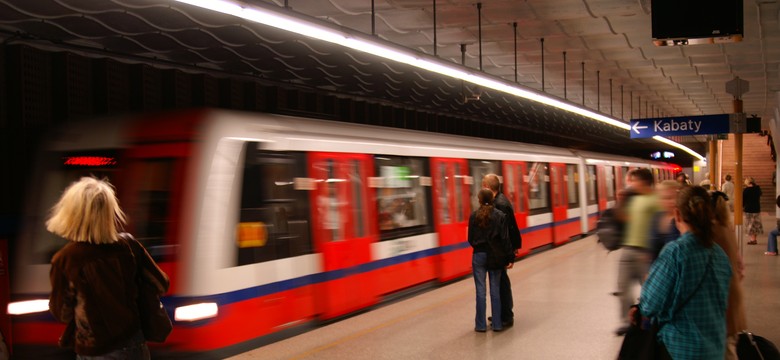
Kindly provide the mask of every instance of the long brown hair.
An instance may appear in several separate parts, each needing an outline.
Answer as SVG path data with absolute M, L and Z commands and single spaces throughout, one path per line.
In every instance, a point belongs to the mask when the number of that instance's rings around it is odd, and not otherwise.
M 700 244 L 708 248 L 712 246 L 713 242 L 713 223 L 715 216 L 711 203 L 710 197 L 708 193 L 703 187 L 697 186 L 689 186 L 681 189 L 677 201 L 677 208 L 681 215 L 683 221 L 688 225 Z
M 480 227 L 484 228 L 488 226 L 490 218 L 490 215 L 494 206 L 493 205 L 493 194 L 491 190 L 486 189 L 482 189 L 478 194 L 478 198 L 480 206 L 478 210 L 476 215 L 477 223 Z

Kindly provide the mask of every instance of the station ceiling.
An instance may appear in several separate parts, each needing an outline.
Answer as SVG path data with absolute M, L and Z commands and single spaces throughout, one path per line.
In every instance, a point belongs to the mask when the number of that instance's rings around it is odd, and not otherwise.
M 650 0 L 483 0 L 478 8 L 476 1 L 437 0 L 435 13 L 432 0 L 374 0 L 361 0 L 282 0 L 273 1 L 244 1 L 257 6 L 277 9 L 309 21 L 341 27 L 349 31 L 371 34 L 384 41 L 473 69 L 539 91 L 619 119 L 732 113 L 732 95 L 727 94 L 724 83 L 737 77 L 749 81 L 751 90 L 743 96 L 745 113 L 770 118 L 775 114 L 780 86 L 780 7 L 777 0 L 744 0 L 745 35 L 742 42 L 684 46 L 656 47 L 651 40 Z M 427 111 L 450 113 L 496 126 L 522 130 L 525 136 L 516 140 L 635 155 L 672 148 L 652 140 L 630 140 L 628 132 L 558 109 L 473 86 L 384 59 L 171 0 L 0 0 L 0 39 L 6 43 L 22 43 L 58 51 L 71 51 L 94 57 L 111 57 L 123 61 L 230 76 L 249 77 L 327 93 L 396 104 Z M 704 154 L 706 140 L 700 136 L 674 139 Z

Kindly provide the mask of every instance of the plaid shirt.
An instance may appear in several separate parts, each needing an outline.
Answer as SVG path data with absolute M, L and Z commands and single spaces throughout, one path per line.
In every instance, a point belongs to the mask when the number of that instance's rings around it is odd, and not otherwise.
M 688 232 L 664 247 L 659 257 L 652 265 L 648 278 L 642 288 L 639 307 L 642 314 L 662 326 L 658 335 L 659 339 L 666 347 L 673 359 L 724 359 L 726 334 L 726 321 L 725 316 L 730 278 L 732 274 L 731 266 L 728 257 L 720 247 L 715 245 L 710 249 L 701 246 L 692 233 Z M 693 294 L 683 308 L 677 309 Z M 697 287 L 703 278 L 702 286 L 696 291 Z M 712 257 L 709 267 L 707 262 Z

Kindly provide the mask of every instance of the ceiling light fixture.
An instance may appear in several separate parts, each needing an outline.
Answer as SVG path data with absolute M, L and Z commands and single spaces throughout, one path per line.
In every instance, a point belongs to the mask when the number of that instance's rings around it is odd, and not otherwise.
M 377 38 L 302 20 L 292 15 L 255 5 L 251 6 L 228 0 L 175 0 L 180 2 L 215 11 L 331 43 L 340 45 L 391 60 L 502 92 L 561 109 L 629 131 L 631 126 L 621 121 L 531 90 L 521 88 L 516 85 L 492 78 L 482 72 L 472 71 L 463 67 L 395 46 L 380 43 Z M 700 160 L 705 158 L 688 147 L 657 135 L 654 139 L 687 152 Z

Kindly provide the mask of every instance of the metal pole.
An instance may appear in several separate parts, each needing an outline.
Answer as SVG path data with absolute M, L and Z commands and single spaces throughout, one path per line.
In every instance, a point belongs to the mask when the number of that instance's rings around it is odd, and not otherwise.
M 630 91 L 630 118 L 634 119 L 633 104 L 633 91 Z
M 743 163 L 743 156 L 742 152 L 743 148 L 743 135 L 740 133 L 734 133 L 734 146 L 736 167 L 735 170 L 735 177 L 734 181 L 735 185 L 734 196 L 734 221 L 737 241 L 739 245 L 740 254 L 743 254 L 744 250 L 744 244 L 743 240 L 744 236 L 743 227 L 743 173 L 742 169 Z M 743 103 L 740 97 L 735 97 L 733 104 L 734 113 L 738 114 L 743 112 Z
M 601 112 L 600 111 L 600 71 L 597 70 L 597 111 Z
M 641 99 L 641 95 L 638 95 L 638 103 L 637 101 L 638 107 L 638 118 L 642 118 L 642 112 Z
M 620 87 L 621 94 L 620 98 L 621 108 L 621 114 L 620 118 L 624 120 L 625 120 L 624 115 L 624 87 L 622 84 Z
M 371 34 L 375 36 L 376 35 L 375 26 L 375 0 L 372 0 L 371 3 Z
M 541 72 L 542 82 L 542 91 L 545 92 L 545 86 L 544 67 L 544 38 L 540 38 L 541 48 L 541 66 L 542 74 Z
M 436 0 L 433 0 L 433 52 L 434 56 L 437 56 L 437 15 L 436 4 Z
M 582 97 L 582 101 L 583 107 L 585 104 L 585 63 L 583 62 L 581 62 L 581 87 Z
M 610 77 L 609 81 L 610 97 L 609 95 L 610 101 L 610 115 L 613 116 L 613 91 L 612 80 Z
M 482 34 L 481 13 L 482 3 L 480 2 L 481 3 L 477 3 L 478 15 L 478 31 L 479 53 L 479 67 L 480 71 L 483 71 L 482 49 Z
M 567 55 L 566 51 L 563 51 L 563 70 L 564 90 L 564 99 L 567 99 L 567 66 L 566 55 Z
M 513 22 L 514 42 L 514 63 L 515 81 L 517 84 L 518 80 L 518 76 L 517 57 L 517 22 Z

